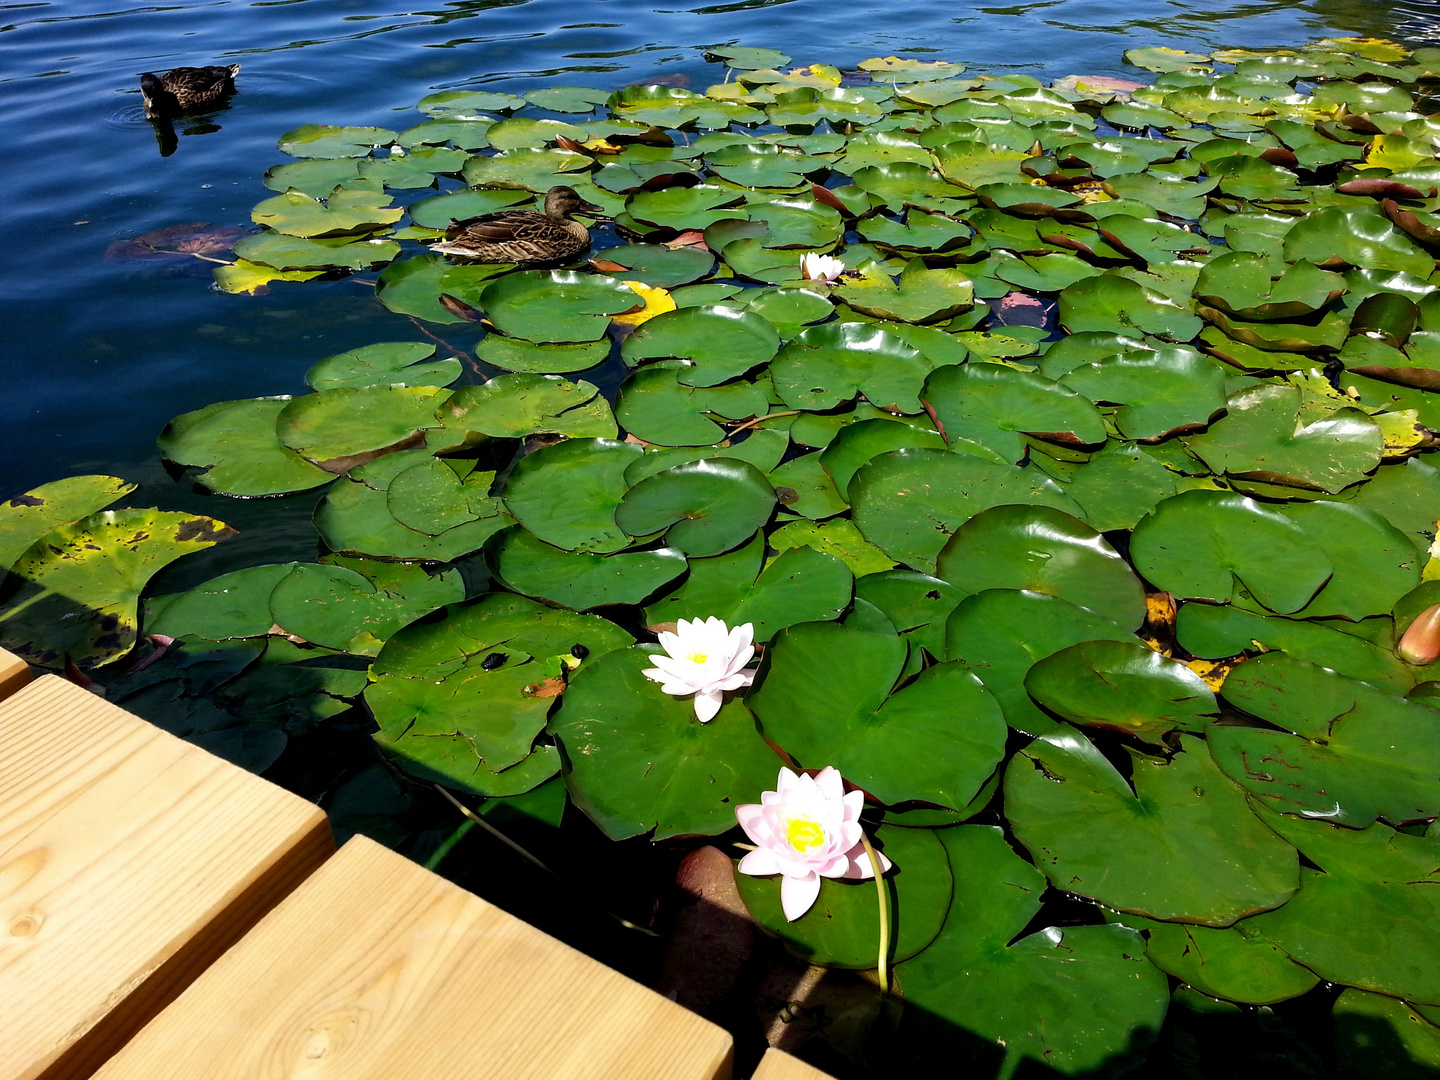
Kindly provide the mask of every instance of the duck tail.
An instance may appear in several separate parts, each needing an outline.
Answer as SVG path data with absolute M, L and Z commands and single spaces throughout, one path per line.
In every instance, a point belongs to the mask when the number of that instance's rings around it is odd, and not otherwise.
M 237 63 L 228 66 L 229 77 L 233 80 L 236 75 L 237 75 L 241 69 L 241 65 Z

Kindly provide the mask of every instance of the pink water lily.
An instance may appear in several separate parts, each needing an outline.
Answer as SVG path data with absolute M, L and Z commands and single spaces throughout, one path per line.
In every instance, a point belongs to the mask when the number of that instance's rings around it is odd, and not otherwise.
M 844 263 L 840 258 L 811 252 L 804 255 L 801 261 L 802 276 L 806 280 L 823 281 L 833 283 L 847 270 Z
M 643 675 L 662 684 L 662 692 L 678 696 L 693 696 L 696 716 L 703 723 L 710 721 L 720 710 L 724 692 L 750 686 L 755 672 L 743 670 L 754 656 L 753 624 L 747 623 L 730 629 L 723 620 L 712 616 L 707 621 L 678 619 L 676 632 L 660 631 L 657 639 L 666 652 L 652 654 L 651 659 L 655 666 L 642 671 Z
M 782 874 L 781 903 L 787 921 L 795 921 L 809 910 L 819 894 L 822 878 L 871 879 L 875 876 L 862 840 L 861 811 L 864 797 L 858 790 L 845 794 L 840 773 L 832 767 L 823 768 L 816 776 L 798 775 L 783 766 L 778 774 L 777 790 L 762 793 L 761 803 L 736 807 L 738 823 L 758 848 L 742 857 L 737 870 L 755 876 Z M 890 860 L 877 851 L 883 873 L 892 867 Z

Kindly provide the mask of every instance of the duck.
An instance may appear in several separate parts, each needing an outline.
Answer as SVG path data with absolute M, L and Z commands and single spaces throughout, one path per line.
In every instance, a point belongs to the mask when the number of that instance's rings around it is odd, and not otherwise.
M 577 211 L 603 215 L 604 209 L 586 201 L 571 187 L 558 185 L 546 191 L 543 211 L 508 210 L 459 221 L 452 219 L 443 241 L 432 245 L 431 250 L 452 257 L 476 262 L 525 264 L 554 262 L 568 259 L 586 250 L 592 241 L 587 227 L 570 216 Z
M 144 99 L 144 112 L 148 119 L 167 119 L 188 112 L 205 110 L 222 104 L 236 89 L 234 80 L 242 65 L 235 64 L 226 66 L 178 67 L 159 75 L 148 72 L 141 75 L 141 86 Z

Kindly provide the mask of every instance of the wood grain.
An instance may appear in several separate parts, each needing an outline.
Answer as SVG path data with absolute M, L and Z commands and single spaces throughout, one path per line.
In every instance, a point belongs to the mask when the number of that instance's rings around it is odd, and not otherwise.
M 758 1068 L 752 1076 L 752 1080 L 833 1080 L 830 1074 L 823 1072 L 776 1048 L 770 1048 L 766 1052 Z
M 0 647 L 0 699 L 7 698 L 29 683 L 32 677 L 28 665 L 18 657 Z
M 44 676 L 0 703 L 0 1080 L 70 1080 L 90 1073 L 328 856 L 334 847 L 327 820 L 316 807 L 54 676 Z
M 474 1080 L 730 1080 L 731 1038 L 724 1030 L 367 839 L 357 836 L 200 978 L 96 1075 L 101 1080 Z

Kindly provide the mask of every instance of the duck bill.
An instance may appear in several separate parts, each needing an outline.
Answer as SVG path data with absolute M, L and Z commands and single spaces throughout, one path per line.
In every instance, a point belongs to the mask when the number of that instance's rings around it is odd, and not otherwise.
M 582 202 L 576 208 L 574 212 L 587 214 L 593 216 L 608 218 L 610 216 L 603 207 L 587 202 Z

